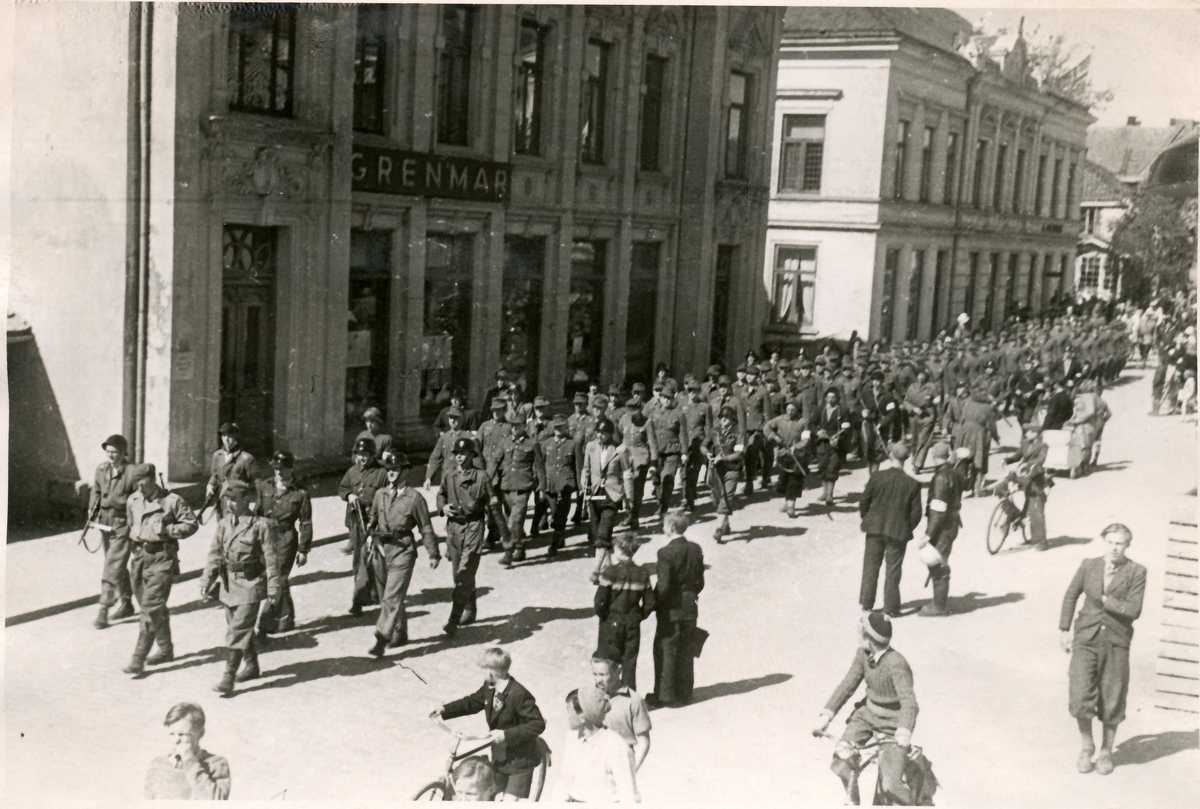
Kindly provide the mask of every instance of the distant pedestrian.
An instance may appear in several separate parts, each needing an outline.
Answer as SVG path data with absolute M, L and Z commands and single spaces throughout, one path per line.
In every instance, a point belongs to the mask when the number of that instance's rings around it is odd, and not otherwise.
M 131 662 L 123 671 L 135 675 L 141 674 L 145 665 L 154 665 L 170 662 L 174 659 L 168 602 L 174 578 L 179 575 L 178 544 L 180 540 L 196 533 L 199 527 L 196 515 L 181 497 L 162 488 L 155 479 L 155 467 L 149 463 L 134 468 L 130 473 L 138 488 L 126 501 L 126 512 L 133 552 L 131 584 L 133 592 L 140 605 L 139 634 Z M 158 652 L 152 656 L 147 656 L 154 642 L 158 644 Z
M 112 435 L 101 444 L 109 459 L 97 467 L 90 495 L 88 514 L 93 514 L 102 536 L 103 564 L 99 612 L 94 622 L 96 629 L 107 628 L 110 620 L 119 620 L 133 615 L 132 588 L 129 567 L 132 548 L 130 542 L 126 508 L 127 499 L 138 489 L 133 476 L 134 466 L 127 462 L 128 441 L 121 435 Z M 115 606 L 111 616 L 108 611 Z
M 901 603 L 899 587 L 906 546 L 922 517 L 921 485 L 904 471 L 903 466 L 910 453 L 905 442 L 896 442 L 889 447 L 889 462 L 881 466 L 879 471 L 869 479 L 859 504 L 863 531 L 866 537 L 860 597 L 860 604 L 864 612 L 873 611 L 876 598 L 879 572 L 882 563 L 887 560 L 884 587 L 884 613 L 893 618 L 899 616 Z
M 153 759 L 145 776 L 144 799 L 191 800 L 228 800 L 231 789 L 230 769 L 226 759 L 208 752 L 200 747 L 200 740 L 205 732 L 205 712 L 196 703 L 184 702 L 171 707 L 164 720 L 171 743 L 170 753 Z
M 633 753 L 635 771 L 641 768 L 650 749 L 651 718 L 643 698 L 634 690 L 624 683 L 621 663 L 613 659 L 602 650 L 594 654 L 590 663 L 595 686 L 606 693 L 610 701 L 610 709 L 605 718 L 604 726 L 615 731 L 626 741 Z
M 655 686 L 651 701 L 664 705 L 688 704 L 692 699 L 694 680 L 694 664 L 698 614 L 697 599 L 705 584 L 704 561 L 700 546 L 686 539 L 684 535 L 689 525 L 689 517 L 682 512 L 668 513 L 664 531 L 670 539 L 658 552 L 656 571 L 655 600 L 657 622 L 653 648 L 655 672 Z
M 232 693 L 235 683 L 260 677 L 255 628 L 261 602 L 269 599 L 271 610 L 277 610 L 281 594 L 280 567 L 268 520 L 250 513 L 251 491 L 247 484 L 239 480 L 230 480 L 221 485 L 223 515 L 214 535 L 201 581 L 201 596 L 206 600 L 216 595 L 224 607 L 227 621 L 226 646 L 226 666 L 223 676 L 213 688 L 223 694 Z
M 558 802 L 599 803 L 640 803 L 640 798 L 636 784 L 635 770 L 632 751 L 617 732 L 604 726 L 604 721 L 611 708 L 611 702 L 605 693 L 594 685 L 589 684 L 567 694 L 566 704 L 570 731 L 567 737 L 558 774 L 549 798 Z
M 538 739 L 545 729 L 545 721 L 533 695 L 510 674 L 511 656 L 499 646 L 484 650 L 478 665 L 485 670 L 485 681 L 477 692 L 434 709 L 431 715 L 448 719 L 480 713 L 484 714 L 490 733 L 488 737 L 492 744 L 492 762 L 496 770 L 497 782 L 507 800 L 529 798 L 533 771 L 541 761 Z
M 654 611 L 655 597 L 649 574 L 632 560 L 638 546 L 637 537 L 629 532 L 624 532 L 614 540 L 617 562 L 601 571 L 599 584 L 593 602 L 599 621 L 598 648 L 622 663 L 623 683 L 630 688 L 636 688 L 636 670 L 641 638 L 641 622 Z
M 1083 560 L 1066 592 L 1060 616 L 1061 643 L 1063 650 L 1071 655 L 1069 671 L 1069 707 L 1071 715 L 1076 718 L 1082 741 L 1077 767 L 1080 773 L 1097 772 L 1105 776 L 1113 771 L 1112 751 L 1117 727 L 1125 719 L 1129 677 L 1129 650 L 1133 633 L 1133 622 L 1141 615 L 1147 572 L 1145 567 L 1127 558 L 1125 554 L 1132 540 L 1132 533 L 1124 524 L 1115 523 L 1106 527 L 1101 534 L 1104 556 Z M 1104 727 L 1101 748 L 1097 756 L 1093 734 L 1093 718 L 1098 718 Z M 1077 616 L 1075 610 L 1081 594 L 1085 601 Z

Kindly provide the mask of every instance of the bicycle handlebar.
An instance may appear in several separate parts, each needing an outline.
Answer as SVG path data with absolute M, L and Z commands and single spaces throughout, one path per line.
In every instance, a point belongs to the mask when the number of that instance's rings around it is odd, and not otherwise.
M 876 733 L 871 740 L 861 745 L 856 745 L 848 741 L 844 742 L 859 750 L 866 750 L 887 743 L 895 743 L 894 737 L 886 734 Z M 813 735 L 818 738 L 823 737 L 839 743 L 845 741 L 825 731 L 820 731 L 814 730 Z
M 441 716 L 431 716 L 432 721 L 445 732 L 463 741 L 480 741 L 488 739 L 489 735 L 480 736 L 465 734 L 458 731 L 450 727 Z

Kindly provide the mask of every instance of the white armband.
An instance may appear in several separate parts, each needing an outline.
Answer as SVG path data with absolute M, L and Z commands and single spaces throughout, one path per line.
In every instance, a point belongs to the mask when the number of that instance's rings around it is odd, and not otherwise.
M 849 422 L 842 422 L 839 426 L 843 429 L 847 429 L 851 426 Z
M 947 505 L 945 501 L 934 499 L 929 500 L 929 510 L 936 512 L 945 512 L 947 509 Z
M 893 402 L 889 402 L 886 407 L 886 410 L 891 410 L 895 409 L 895 403 Z

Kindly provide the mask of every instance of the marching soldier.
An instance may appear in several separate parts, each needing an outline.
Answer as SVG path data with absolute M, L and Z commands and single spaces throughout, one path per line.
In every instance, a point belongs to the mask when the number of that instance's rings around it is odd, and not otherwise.
M 920 543 L 919 548 L 931 543 L 936 550 L 941 561 L 930 569 L 934 598 L 919 611 L 922 616 L 944 616 L 948 614 L 947 604 L 951 570 L 948 564 L 949 555 L 962 523 L 960 513 L 964 481 L 962 475 L 951 461 L 951 447 L 945 442 L 935 445 L 931 454 L 935 469 L 930 485 L 926 511 L 926 534 Z
M 204 601 L 216 596 L 224 607 L 227 621 L 226 637 L 227 659 L 223 676 L 212 688 L 219 693 L 228 694 L 233 691 L 235 682 L 243 682 L 260 676 L 255 633 L 255 625 L 261 602 L 269 598 L 271 611 L 278 609 L 281 590 L 278 559 L 268 520 L 253 514 L 250 509 L 252 495 L 250 486 L 242 481 L 230 480 L 223 484 L 220 493 L 224 509 L 209 551 L 201 584 L 201 594 Z
M 140 605 L 139 635 L 131 662 L 123 671 L 135 675 L 141 674 L 145 665 L 156 665 L 174 660 L 168 608 L 167 604 L 174 577 L 179 574 L 178 542 L 199 530 L 196 515 L 180 496 L 166 491 L 155 480 L 154 465 L 144 464 L 131 469 L 130 474 L 138 489 L 126 500 L 126 515 L 130 541 L 133 547 L 132 590 Z M 147 657 L 154 642 L 159 646 L 157 654 Z
M 681 408 L 687 423 L 688 446 L 687 444 L 684 491 L 685 509 L 690 512 L 694 510 L 697 496 L 697 486 L 700 470 L 705 461 L 702 445 L 713 429 L 713 416 L 710 404 L 704 397 L 701 385 L 693 377 L 684 381 L 688 400 Z
M 579 450 L 579 467 L 582 468 L 582 458 L 584 449 L 589 441 L 594 437 L 595 428 L 601 409 L 597 413 L 589 412 L 589 400 L 587 394 L 581 392 L 574 395 L 573 402 L 574 412 L 567 417 L 569 431 Z M 573 522 L 577 526 L 583 522 L 586 511 L 586 503 L 582 489 L 578 489 L 576 507 Z
M 366 552 L 382 589 L 380 600 L 381 608 L 375 631 L 375 645 L 368 651 L 373 657 L 383 657 L 387 646 L 397 647 L 408 643 L 405 598 L 417 557 L 417 548 L 413 532 L 419 530 L 429 557 L 431 569 L 436 569 L 440 561 L 440 554 L 424 497 L 407 484 L 406 478 L 410 465 L 406 455 L 389 450 L 381 457 L 381 464 L 386 471 L 387 483 L 375 493 Z
M 783 488 L 785 502 L 783 510 L 791 519 L 796 517 L 796 499 L 802 494 L 806 472 L 808 447 L 811 436 L 806 423 L 801 417 L 799 403 L 789 400 L 785 405 L 783 414 L 772 419 L 764 426 L 764 436 L 774 450 Z
M 739 475 L 742 469 L 745 437 L 737 423 L 737 413 L 732 407 L 726 406 L 720 412 L 717 426 L 706 439 L 703 445 L 709 468 L 709 481 L 713 499 L 717 504 L 718 524 L 714 531 L 714 539 L 720 543 L 724 541 L 724 536 L 730 532 L 729 520 L 734 508 L 733 504 Z
M 553 431 L 551 418 L 549 414 L 550 402 L 547 397 L 539 395 L 534 398 L 533 405 L 533 415 L 527 419 L 527 434 L 539 443 L 551 435 Z
M 90 497 L 88 512 L 101 527 L 104 554 L 99 611 L 93 625 L 98 629 L 107 628 L 110 619 L 118 620 L 133 615 L 132 590 L 129 569 L 131 549 L 126 508 L 127 498 L 137 490 L 137 484 L 133 476 L 134 466 L 127 462 L 128 443 L 122 435 L 112 435 L 101 444 L 109 459 L 97 467 Z M 109 611 L 115 604 L 117 608 L 110 617 Z
M 219 436 L 222 446 L 213 453 L 210 466 L 211 474 L 207 485 L 205 507 L 211 502 L 215 502 L 217 515 L 222 515 L 222 505 L 219 495 L 221 485 L 228 480 L 241 480 L 252 488 L 254 484 L 253 470 L 254 458 L 250 453 L 241 448 L 241 433 L 237 423 L 224 423 L 219 429 Z
M 289 576 L 293 566 L 304 567 L 312 544 L 312 507 L 309 493 L 296 482 L 294 472 L 294 457 L 292 453 L 280 450 L 273 454 L 270 464 L 275 473 L 273 479 L 260 482 L 258 488 L 258 514 L 268 521 L 279 567 L 280 595 L 278 602 L 273 604 L 260 615 L 258 626 L 260 638 L 276 632 L 289 632 L 294 628 L 295 610 L 290 591 Z
M 500 564 L 509 568 L 513 562 L 525 560 L 524 539 L 524 522 L 531 492 L 545 490 L 545 466 L 540 445 L 526 434 L 526 419 L 519 415 L 514 415 L 509 417 L 512 435 L 500 444 L 495 459 L 490 461 L 493 484 L 503 495 L 508 507 L 509 535 Z
M 547 550 L 547 556 L 552 559 L 564 544 L 567 519 L 575 493 L 580 487 L 580 470 L 582 463 L 582 450 L 576 439 L 571 436 L 566 416 L 558 415 L 553 418 L 553 433 L 540 441 L 545 470 L 544 487 L 538 491 L 537 502 L 534 509 L 532 525 L 536 527 L 544 514 L 549 513 L 553 532 L 551 542 Z
M 634 473 L 633 486 L 633 497 L 630 505 L 629 526 L 636 531 L 639 526 L 639 515 L 644 495 L 645 485 L 650 467 L 658 462 L 658 448 L 653 427 L 643 411 L 639 394 L 635 392 L 634 396 L 628 400 L 626 411 L 618 423 L 622 441 L 626 449 Z
M 660 521 L 664 519 L 671 503 L 676 477 L 681 467 L 681 461 L 686 448 L 690 447 L 687 418 L 677 406 L 673 382 L 669 382 L 664 388 L 667 394 L 661 399 L 658 407 L 653 411 L 650 419 L 658 455 L 655 471 L 657 496 L 659 500 L 658 510 Z
M 473 439 L 471 433 L 462 428 L 465 414 L 455 406 L 444 412 L 446 429 L 439 435 L 428 461 L 424 484 L 424 489 L 430 489 L 435 480 L 440 481 L 440 476 L 452 463 L 453 448 L 461 438 Z
M 377 584 L 373 579 L 371 567 L 367 563 L 364 549 L 368 512 L 377 490 L 383 486 L 385 481 L 385 472 L 376 462 L 375 448 L 370 438 L 361 438 L 356 443 L 352 455 L 354 464 L 344 475 L 339 485 L 338 494 L 347 503 L 345 521 L 349 532 L 352 557 L 353 589 L 352 604 L 349 613 L 356 617 L 361 615 L 363 606 L 378 603 Z
M 491 399 L 491 418 L 481 424 L 478 431 L 477 446 L 485 468 L 492 474 L 499 455 L 501 446 L 512 434 L 512 428 L 507 415 L 507 402 L 502 396 Z M 499 526 L 489 514 L 489 523 L 485 548 L 494 551 L 497 538 L 500 534 Z M 506 505 L 502 499 L 502 513 L 506 513 Z
M 745 413 L 745 439 L 746 449 L 743 455 L 745 475 L 744 493 L 748 496 L 753 493 L 755 476 L 762 472 L 762 489 L 768 489 L 770 484 L 769 466 L 764 457 L 766 448 L 762 432 L 765 423 L 775 416 L 769 391 L 765 385 L 760 385 L 760 369 L 754 364 L 749 364 L 746 369 L 746 384 L 742 395 Z
M 508 531 L 500 507 L 500 501 L 493 490 L 488 474 L 475 464 L 476 448 L 471 439 L 459 438 L 452 449 L 452 462 L 446 469 L 437 498 L 438 511 L 447 519 L 447 555 L 450 561 L 454 584 L 451 612 L 443 631 L 452 636 L 460 625 L 471 624 L 476 618 L 476 574 L 483 549 L 486 514 L 492 512 L 497 513 L 496 522 L 504 536 Z

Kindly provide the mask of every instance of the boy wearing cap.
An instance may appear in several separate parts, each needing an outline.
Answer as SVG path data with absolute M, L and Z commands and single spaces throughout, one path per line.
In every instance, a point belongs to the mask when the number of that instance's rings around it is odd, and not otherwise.
M 1083 774 L 1094 770 L 1105 776 L 1113 771 L 1112 751 L 1117 727 L 1124 719 L 1129 680 L 1129 650 L 1133 634 L 1133 623 L 1141 614 L 1147 574 L 1146 568 L 1125 556 L 1133 537 L 1130 528 L 1115 522 L 1101 532 L 1104 556 L 1083 560 L 1065 594 L 1060 615 L 1061 646 L 1071 657 L 1069 671 L 1069 707 L 1071 715 L 1076 718 L 1083 744 L 1076 768 Z M 1102 747 L 1094 762 L 1095 746 L 1092 727 L 1094 717 L 1103 724 Z M 1075 611 L 1080 596 L 1084 596 L 1084 603 L 1077 616 Z
M 258 630 L 261 637 L 276 632 L 288 632 L 294 629 L 295 612 L 288 579 L 293 566 L 303 567 L 306 563 L 312 540 L 312 507 L 309 493 L 296 482 L 294 472 L 294 456 L 290 452 L 279 450 L 272 455 L 271 466 L 274 471 L 273 479 L 260 482 L 257 487 L 258 501 L 257 513 L 267 520 L 271 528 L 271 537 L 279 563 L 280 595 L 277 605 L 271 605 L 259 615 Z
M 884 743 L 880 749 L 878 766 L 883 788 L 898 805 L 911 805 L 911 790 L 903 781 L 904 767 L 918 712 L 911 669 L 905 658 L 891 647 L 892 625 L 886 616 L 877 611 L 862 616 L 859 626 L 859 645 L 849 670 L 820 713 L 813 735 L 819 736 L 824 734 L 834 716 L 854 694 L 861 683 L 866 682 L 865 699 L 855 705 L 833 757 L 831 768 L 842 780 L 850 804 L 859 804 L 857 780 L 861 761 L 856 747 L 869 742 L 876 731 L 891 736 L 895 743 Z
M 934 446 L 931 455 L 935 469 L 930 485 L 926 509 L 926 531 L 918 547 L 932 543 L 942 561 L 929 569 L 933 592 L 933 599 L 921 609 L 920 614 L 929 618 L 948 615 L 947 604 L 951 570 L 947 562 L 961 525 L 960 511 L 964 480 L 951 461 L 951 450 L 949 444 L 941 442 Z
M 552 531 L 552 538 L 546 555 L 552 559 L 564 544 L 567 520 L 574 494 L 580 489 L 580 472 L 582 456 L 582 448 L 570 433 L 567 418 L 559 413 L 552 421 L 552 433 L 540 440 L 545 469 L 544 487 L 538 491 L 531 524 L 535 536 L 543 516 L 549 514 Z
M 504 536 L 507 532 L 499 499 L 492 488 L 489 476 L 475 464 L 476 451 L 474 443 L 469 438 L 459 438 L 452 450 L 452 460 L 443 477 L 437 498 L 438 511 L 447 519 L 447 555 L 450 561 L 454 584 L 451 612 L 444 629 L 448 635 L 453 635 L 460 624 L 471 624 L 476 618 L 476 574 L 483 549 L 485 524 L 490 513 Z
M 268 520 L 253 514 L 250 509 L 253 495 L 251 487 L 242 481 L 232 480 L 223 483 L 220 494 L 224 509 L 210 548 L 201 580 L 201 595 L 206 601 L 216 595 L 224 607 L 227 621 L 226 638 L 227 657 L 224 675 L 212 689 L 223 694 L 232 693 L 235 683 L 260 677 L 255 630 L 255 625 L 262 600 L 269 600 L 271 611 L 277 609 L 281 591 L 279 561 Z M 245 665 L 237 671 L 244 659 Z
M 88 514 L 95 514 L 95 521 L 101 532 L 104 554 L 99 611 L 93 625 L 99 630 L 109 626 L 110 607 L 118 605 L 111 617 L 114 621 L 133 615 L 132 590 L 129 569 L 131 549 L 127 519 L 127 500 L 138 488 L 133 475 L 134 467 L 126 461 L 128 447 L 126 439 L 120 435 L 111 435 L 101 445 L 109 458 L 97 467 L 89 498 Z
M 406 475 L 411 467 L 406 455 L 389 450 L 380 459 L 386 474 L 386 485 L 376 492 L 372 506 L 366 553 L 382 589 L 380 600 L 381 608 L 375 631 L 375 644 L 369 653 L 376 657 L 382 657 L 387 646 L 397 647 L 408 643 L 405 598 L 417 557 L 417 548 L 413 531 L 419 530 L 429 557 L 431 569 L 436 569 L 440 561 L 440 553 L 424 497 L 407 484 Z
M 363 414 L 363 418 L 366 428 L 356 436 L 355 443 L 364 438 L 370 439 L 374 444 L 377 457 L 392 446 L 392 436 L 383 432 L 384 424 L 382 412 L 376 407 L 369 407 Z
M 352 558 L 353 587 L 352 604 L 349 613 L 356 617 L 361 615 L 363 606 L 378 603 L 377 587 L 373 577 L 371 566 L 367 564 L 365 549 L 366 529 L 368 514 L 376 493 L 385 483 L 385 472 L 376 462 L 376 453 L 372 438 L 362 438 L 357 440 L 352 454 L 353 464 L 339 483 L 338 496 L 347 503 L 345 523 L 349 533 Z
M 212 454 L 210 466 L 211 474 L 206 489 L 206 501 L 217 498 L 216 512 L 221 515 L 222 505 L 219 495 L 222 484 L 229 480 L 239 480 L 252 487 L 254 483 L 253 472 L 254 457 L 241 448 L 241 431 L 236 423 L 224 423 L 219 429 L 220 448 Z
M 123 671 L 138 676 L 146 664 L 155 665 L 173 660 L 173 645 L 167 604 L 174 578 L 180 571 L 178 560 L 178 541 L 197 532 L 199 525 L 195 514 L 179 495 L 168 492 L 159 486 L 155 479 L 155 467 L 149 463 L 133 467 L 131 476 L 138 488 L 126 500 L 126 516 L 133 556 L 131 568 L 132 590 L 140 605 L 139 634 L 131 662 Z M 158 653 L 148 658 L 150 648 L 157 641 Z
M 500 564 L 509 568 L 513 562 L 525 560 L 524 539 L 524 525 L 530 494 L 545 489 L 545 465 L 541 446 L 526 434 L 526 419 L 519 415 L 511 415 L 510 420 L 512 435 L 501 443 L 491 467 L 494 487 L 501 492 L 507 504 L 509 537 Z
M 545 729 L 545 721 L 532 694 L 520 683 L 510 676 L 511 656 L 499 646 L 484 650 L 478 664 L 485 672 L 485 682 L 476 692 L 438 707 L 430 715 L 447 719 L 483 713 L 490 731 L 489 738 L 492 743 L 492 758 L 500 788 L 508 800 L 529 798 L 533 771 L 541 761 L 538 739 Z

